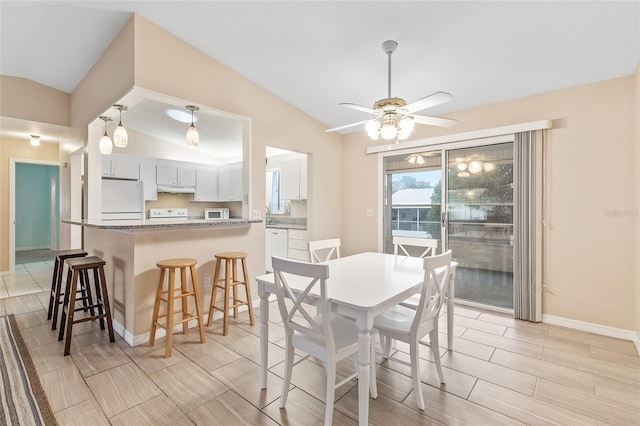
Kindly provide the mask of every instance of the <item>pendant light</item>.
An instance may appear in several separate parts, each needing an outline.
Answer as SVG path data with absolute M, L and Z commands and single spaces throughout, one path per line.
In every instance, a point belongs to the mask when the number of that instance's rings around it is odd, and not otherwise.
M 107 123 L 113 120 L 106 116 L 100 116 L 99 118 L 105 122 L 105 129 L 104 134 L 101 138 L 99 142 L 99 148 L 101 153 L 107 155 L 112 153 L 113 144 L 110 138 L 107 134 Z
M 191 112 L 191 124 L 187 131 L 186 138 L 186 142 L 187 146 L 199 147 L 199 135 L 194 123 L 193 119 L 193 115 L 194 111 L 199 111 L 199 107 L 192 105 L 187 105 L 185 108 Z
M 126 129 L 122 125 L 122 120 L 121 122 L 122 115 L 122 111 L 128 110 L 127 106 L 119 104 L 114 104 L 113 107 L 119 110 L 119 123 L 115 129 L 113 135 L 113 144 L 117 147 L 123 148 L 127 146 L 128 142 L 128 135 Z
M 30 135 L 30 141 L 31 145 L 35 147 L 40 146 L 40 136 L 36 135 Z

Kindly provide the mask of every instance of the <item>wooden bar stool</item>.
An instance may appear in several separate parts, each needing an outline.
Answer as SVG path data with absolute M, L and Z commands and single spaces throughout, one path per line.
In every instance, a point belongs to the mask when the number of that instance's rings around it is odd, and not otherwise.
M 155 336 L 157 325 L 166 329 L 166 340 L 165 357 L 170 357 L 172 350 L 172 337 L 174 325 L 183 324 L 183 333 L 188 335 L 188 322 L 193 319 L 197 319 L 200 333 L 200 339 L 201 343 L 205 343 L 205 335 L 203 323 L 203 319 L 197 275 L 195 267 L 197 260 L 188 258 L 179 258 L 159 261 L 156 265 L 160 268 L 160 277 L 154 307 L 149 342 L 149 346 L 153 346 L 155 341 Z M 188 302 L 187 297 L 191 296 L 195 297 L 196 315 L 188 314 Z M 186 268 L 190 269 L 193 291 L 188 291 L 187 286 Z M 175 289 L 175 275 L 176 269 L 180 269 L 181 286 Z M 167 303 L 167 314 L 159 315 L 161 301 Z M 169 269 L 168 288 L 166 292 L 164 289 L 164 283 L 165 271 Z M 181 309 L 177 311 L 174 310 L 174 301 L 181 298 Z M 174 322 L 174 315 L 178 313 L 182 313 L 182 319 Z M 167 318 L 164 325 L 159 322 L 159 318 Z M 176 290 L 180 292 L 177 295 Z
M 207 326 L 211 325 L 213 318 L 213 314 L 215 309 L 219 310 L 223 312 L 223 336 L 228 335 L 229 309 L 233 308 L 233 317 L 237 318 L 238 307 L 244 305 L 248 306 L 250 325 L 254 325 L 252 302 L 246 264 L 246 258 L 247 254 L 244 252 L 223 252 L 215 255 L 216 261 L 214 276 L 214 284 L 211 299 Z M 224 293 L 224 304 L 223 308 L 216 306 L 216 296 L 218 288 L 222 289 Z M 238 300 L 237 285 L 244 285 L 246 293 L 246 300 Z M 238 280 L 237 269 L 237 260 L 241 261 L 243 275 L 242 280 Z M 225 262 L 224 276 L 220 277 L 222 260 Z M 228 304 L 231 296 L 233 300 L 233 305 Z M 230 295 L 230 288 L 232 291 Z
M 57 322 L 59 305 L 63 302 L 60 297 L 65 295 L 62 291 L 62 280 L 65 261 L 68 259 L 87 256 L 87 252 L 80 249 L 74 249 L 70 250 L 65 250 L 56 252 L 53 275 L 52 279 L 48 309 L 47 319 L 50 320 L 53 318 L 51 330 L 55 330 Z
M 108 295 L 104 270 L 105 261 L 96 256 L 69 258 L 66 262 L 70 270 L 67 277 L 60 328 L 58 340 L 61 341 L 65 332 L 65 348 L 64 355 L 69 355 L 73 325 L 82 322 L 99 319 L 101 331 L 105 329 L 105 317 L 110 341 L 115 341 Z M 86 288 L 90 302 L 81 307 L 76 306 L 79 281 Z M 95 303 L 91 300 L 90 281 L 89 270 L 93 271 L 93 278 Z M 78 319 L 75 318 L 76 311 L 89 311 L 89 315 Z

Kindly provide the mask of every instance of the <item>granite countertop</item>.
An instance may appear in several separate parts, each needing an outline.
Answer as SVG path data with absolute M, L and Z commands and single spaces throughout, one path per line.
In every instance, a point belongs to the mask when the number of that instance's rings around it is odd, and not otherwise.
M 277 215 L 275 215 L 270 218 L 272 219 L 267 218 L 265 226 L 266 228 L 279 229 L 286 229 L 307 230 L 307 222 L 306 218 L 298 218 L 284 217 Z
M 304 225 L 298 224 L 274 223 L 267 223 L 265 228 L 278 229 L 289 229 L 306 230 L 308 226 Z
M 136 231 L 161 230 L 207 229 L 214 229 L 217 227 L 240 226 L 248 226 L 253 223 L 262 223 L 262 220 L 237 219 L 230 219 L 208 220 L 203 219 L 173 220 L 151 220 L 147 219 L 137 220 L 71 220 L 62 219 L 63 223 L 107 230 Z

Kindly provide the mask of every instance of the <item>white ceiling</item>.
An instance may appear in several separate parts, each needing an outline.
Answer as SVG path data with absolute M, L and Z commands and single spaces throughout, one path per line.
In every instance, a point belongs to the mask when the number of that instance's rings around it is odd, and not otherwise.
M 339 102 L 351 102 L 369 107 L 387 95 L 387 61 L 381 47 L 383 40 L 394 39 L 400 45 L 393 56 L 392 94 L 411 102 L 437 91 L 450 92 L 455 100 L 423 112 L 428 115 L 445 115 L 449 112 L 584 84 L 633 74 L 640 60 L 640 1 L 569 1 L 425 2 L 358 1 L 344 2 L 312 1 L 287 2 L 155 1 L 0 1 L 0 72 L 4 75 L 23 77 L 71 93 L 134 11 L 313 117 L 330 128 L 369 118 L 367 114 L 339 107 Z

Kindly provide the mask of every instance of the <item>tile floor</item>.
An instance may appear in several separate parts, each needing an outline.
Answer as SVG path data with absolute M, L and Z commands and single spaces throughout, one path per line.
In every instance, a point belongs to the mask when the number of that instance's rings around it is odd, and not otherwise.
M 51 281 L 53 273 L 54 261 L 48 261 L 34 262 L 15 265 L 15 274 L 9 275 L 0 275 L 0 299 L 37 293 L 51 289 Z
M 130 347 L 119 337 L 113 345 L 94 323 L 82 323 L 74 328 L 71 356 L 63 357 L 63 342 L 58 342 L 46 318 L 47 292 L 0 299 L 0 315 L 15 314 L 54 412 L 61 425 L 187 425 L 320 425 L 324 421 L 324 367 L 309 359 L 294 368 L 292 385 L 286 409 L 278 409 L 283 361 L 283 331 L 276 305 L 271 306 L 268 390 L 261 390 L 259 383 L 259 327 L 249 325 L 246 312 L 231 324 L 229 337 L 222 337 L 219 321 L 206 330 L 206 344 L 199 343 L 196 332 L 175 335 L 173 357 L 164 359 L 163 339 L 158 340 L 155 347 Z M 580 332 L 545 324 L 534 324 L 515 320 L 506 315 L 456 306 L 454 351 L 441 350 L 446 384 L 439 384 L 429 349 L 421 350 L 422 383 L 427 409 L 423 412 L 416 408 L 409 369 L 403 365 L 386 362 L 378 366 L 378 398 L 371 401 L 370 425 L 500 425 L 505 424 L 550 425 L 640 425 L 640 358 L 631 342 Z M 357 383 L 352 381 L 337 390 L 334 425 L 357 425 Z M 340 364 L 339 374 L 344 376 L 353 371 L 352 362 Z M 408 347 L 398 344 L 396 353 L 408 360 Z M 440 342 L 446 342 L 446 320 L 442 320 Z

